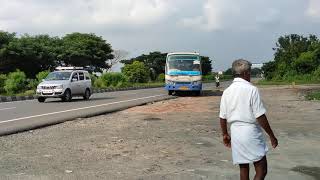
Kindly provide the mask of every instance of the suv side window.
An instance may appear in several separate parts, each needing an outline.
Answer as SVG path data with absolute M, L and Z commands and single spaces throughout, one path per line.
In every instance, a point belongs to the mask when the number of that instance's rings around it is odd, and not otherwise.
M 90 80 L 90 74 L 86 72 L 85 73 L 85 78 L 86 80 Z
M 77 72 L 73 73 L 72 78 L 73 79 L 77 79 L 77 82 L 79 80 L 78 75 L 78 73 Z
M 83 72 L 79 72 L 79 79 L 80 81 L 85 79 L 84 74 Z

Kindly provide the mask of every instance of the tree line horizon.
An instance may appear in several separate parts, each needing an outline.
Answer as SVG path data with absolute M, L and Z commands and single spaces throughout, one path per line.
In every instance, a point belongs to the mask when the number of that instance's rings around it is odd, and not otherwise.
M 67 34 L 61 37 L 46 35 L 48 34 L 32 35 L 26 34 L 19 36 L 15 33 L 0 31 L 0 74 L 7 74 L 18 69 L 24 72 L 28 78 L 34 78 L 39 72 L 47 70 L 54 70 L 55 67 L 60 66 L 74 66 L 87 67 L 89 66 L 92 71 L 101 72 L 105 70 L 111 69 L 112 66 L 120 62 L 124 64 L 131 64 L 135 61 L 143 62 L 146 67 L 151 70 L 151 79 L 153 79 L 162 73 L 164 73 L 165 62 L 167 53 L 156 51 L 145 54 L 129 59 L 124 59 L 128 54 L 128 52 L 124 50 L 113 50 L 111 44 L 100 36 L 93 33 L 78 33 L 78 32 Z M 202 56 L 202 66 L 204 75 L 212 71 L 212 60 L 206 56 Z
M 89 66 L 95 71 L 101 72 L 104 69 L 110 69 L 115 63 L 131 64 L 135 61 L 142 62 L 150 72 L 150 79 L 153 80 L 164 72 L 167 53 L 156 51 L 145 54 L 129 59 L 124 59 L 128 52 L 124 51 L 113 50 L 111 44 L 101 37 L 93 33 L 80 33 L 76 32 L 59 37 L 42 34 L 38 35 L 31 35 L 25 34 L 18 37 L 16 33 L 0 31 L 0 74 L 6 74 L 18 70 L 25 72 L 28 78 L 35 78 L 36 74 L 42 71 L 49 70 L 54 70 L 55 67 L 63 65 L 72 66 Z M 295 34 L 292 34 L 279 37 L 275 44 L 274 51 L 274 59 L 264 64 L 262 68 L 267 80 L 286 80 L 303 76 L 318 76 L 320 73 L 320 42 L 317 36 L 313 35 L 306 36 Z M 212 70 L 212 60 L 206 56 L 202 56 L 202 69 L 204 75 L 210 74 Z M 230 68 L 224 72 L 230 74 Z

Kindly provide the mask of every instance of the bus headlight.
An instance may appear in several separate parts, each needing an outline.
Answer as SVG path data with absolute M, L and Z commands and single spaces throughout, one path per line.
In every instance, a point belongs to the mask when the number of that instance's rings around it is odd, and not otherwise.
M 175 82 L 170 80 L 166 80 L 166 84 L 169 85 L 174 85 L 175 83 Z
M 191 84 L 195 85 L 199 85 L 202 84 L 202 81 L 195 81 Z

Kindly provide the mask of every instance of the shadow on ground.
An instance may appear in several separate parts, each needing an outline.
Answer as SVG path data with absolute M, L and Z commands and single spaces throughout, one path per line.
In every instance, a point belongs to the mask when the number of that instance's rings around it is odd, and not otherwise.
M 320 167 L 315 167 L 301 166 L 297 166 L 293 168 L 290 170 L 297 172 L 307 175 L 308 175 L 312 177 L 317 180 L 319 180 L 320 178 Z
M 84 101 L 82 102 L 91 101 L 99 101 L 111 99 L 116 99 L 113 97 L 93 97 L 88 100 L 84 100 L 83 98 L 78 98 L 72 99 L 71 103 L 72 102 L 79 102 Z M 52 99 L 48 100 L 44 103 L 67 103 L 65 102 L 60 99 L 53 99 L 51 100 Z
M 222 96 L 223 92 L 224 91 L 216 90 L 203 90 L 201 96 L 199 97 L 215 96 Z M 197 97 L 197 95 L 192 92 L 177 92 L 176 91 L 175 96 L 182 97 Z

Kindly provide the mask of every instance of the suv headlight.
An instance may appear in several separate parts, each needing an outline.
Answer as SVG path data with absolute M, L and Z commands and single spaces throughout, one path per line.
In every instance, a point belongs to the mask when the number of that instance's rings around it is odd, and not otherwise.
M 58 85 L 54 88 L 57 89 L 63 89 L 63 85 Z
M 175 82 L 170 80 L 166 80 L 166 84 L 170 85 L 174 85 L 175 83 Z

